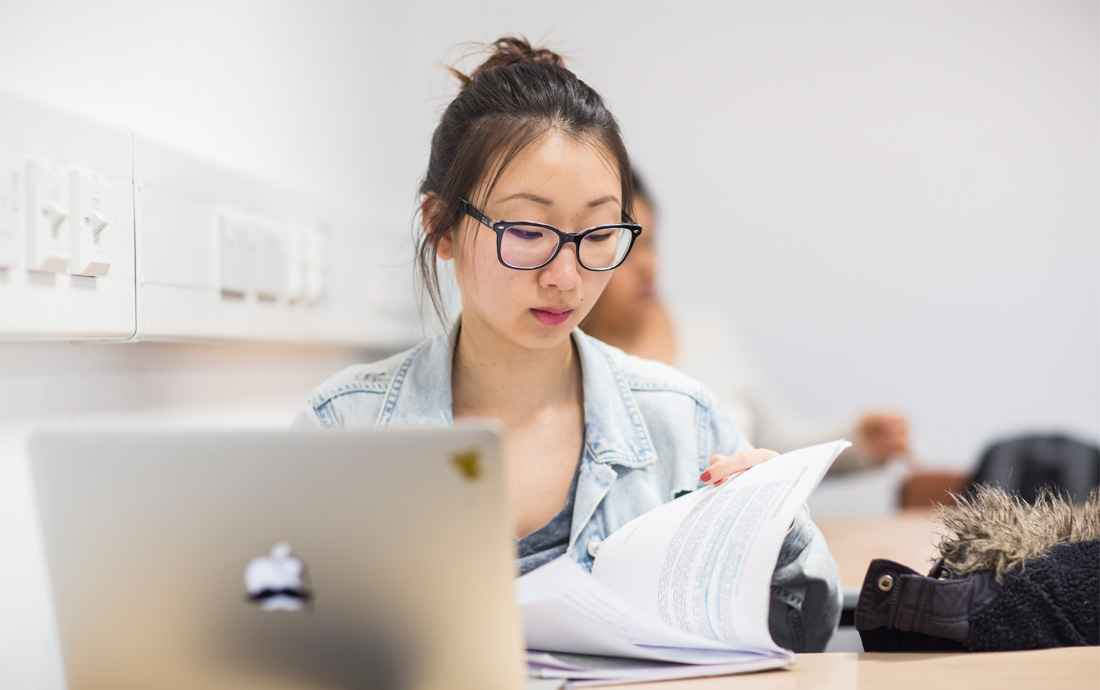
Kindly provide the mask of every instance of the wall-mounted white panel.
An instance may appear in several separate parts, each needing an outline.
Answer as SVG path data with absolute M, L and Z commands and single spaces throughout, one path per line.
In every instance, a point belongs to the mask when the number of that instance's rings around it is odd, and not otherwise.
M 392 253 L 369 228 L 369 209 L 341 210 L 156 142 L 119 125 L 103 123 L 4 91 L 0 105 L 0 337 L 5 340 L 93 340 L 244 341 L 363 346 L 384 349 L 398 348 L 416 337 L 416 311 L 408 289 L 391 290 L 393 284 L 410 285 L 407 267 L 393 266 Z
M 127 128 L 94 120 L 5 92 L 0 92 L 0 338 L 7 340 L 128 340 L 136 331 L 135 254 L 133 181 L 133 136 Z
M 367 209 L 344 210 L 319 203 L 285 189 L 138 135 L 135 139 L 135 181 L 138 234 L 138 338 L 144 340 L 227 341 L 231 340 L 344 345 L 390 348 L 404 344 L 414 335 L 415 305 L 406 297 L 394 300 L 377 277 L 386 271 L 384 253 L 376 250 Z

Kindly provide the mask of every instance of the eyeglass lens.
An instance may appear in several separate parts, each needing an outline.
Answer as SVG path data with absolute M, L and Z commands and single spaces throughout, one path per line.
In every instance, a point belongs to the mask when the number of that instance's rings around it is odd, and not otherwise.
M 554 232 L 537 226 L 516 225 L 507 228 L 501 235 L 500 256 L 507 265 L 518 268 L 533 268 L 546 263 L 558 248 L 559 238 Z M 621 262 L 629 248 L 632 234 L 628 228 L 609 228 L 592 232 L 582 238 L 578 250 L 578 259 L 583 266 L 593 269 L 611 268 Z

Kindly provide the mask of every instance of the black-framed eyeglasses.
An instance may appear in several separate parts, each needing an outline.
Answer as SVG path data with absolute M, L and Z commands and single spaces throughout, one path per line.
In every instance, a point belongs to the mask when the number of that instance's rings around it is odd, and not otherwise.
M 626 222 L 592 227 L 575 234 L 563 232 L 550 225 L 528 221 L 493 221 L 466 200 L 461 200 L 465 213 L 494 231 L 497 237 L 497 252 L 500 263 L 509 268 L 520 270 L 531 270 L 540 268 L 550 263 L 555 258 L 566 243 L 574 243 L 578 262 L 586 270 L 605 271 L 618 267 L 625 260 L 642 228 L 624 213 L 623 217 Z

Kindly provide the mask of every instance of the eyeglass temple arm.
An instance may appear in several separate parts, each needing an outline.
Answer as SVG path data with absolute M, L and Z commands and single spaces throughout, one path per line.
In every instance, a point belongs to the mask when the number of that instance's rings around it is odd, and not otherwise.
M 462 198 L 460 201 L 466 214 L 478 221 L 489 228 L 494 228 L 492 221 L 486 216 L 476 209 L 471 204 Z

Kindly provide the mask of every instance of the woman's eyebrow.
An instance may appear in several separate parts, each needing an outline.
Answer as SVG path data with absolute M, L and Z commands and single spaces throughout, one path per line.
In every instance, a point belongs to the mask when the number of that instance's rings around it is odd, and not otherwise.
M 612 202 L 618 203 L 618 198 L 612 195 L 608 195 L 590 202 L 586 205 L 590 208 L 593 208 L 597 206 L 601 205 L 605 203 Z
M 547 206 L 553 206 L 553 201 L 529 192 L 520 192 L 511 195 L 500 200 L 498 203 L 502 203 L 519 198 L 526 199 L 539 204 Z
M 501 199 L 498 203 L 506 202 L 517 198 L 524 199 L 549 207 L 554 205 L 553 201 L 529 192 L 519 192 Z M 592 201 L 587 204 L 587 208 L 593 208 L 609 202 L 613 202 L 617 203 L 618 199 L 613 195 L 608 195 Z

